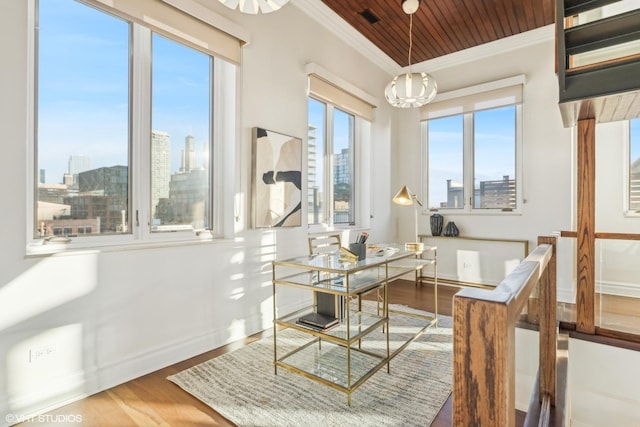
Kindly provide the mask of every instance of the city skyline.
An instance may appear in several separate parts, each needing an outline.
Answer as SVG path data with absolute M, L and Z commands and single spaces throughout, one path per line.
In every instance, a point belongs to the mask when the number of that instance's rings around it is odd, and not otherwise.
M 126 22 L 86 5 L 68 1 L 48 0 L 40 2 L 38 74 L 38 149 L 37 168 L 45 170 L 45 181 L 49 184 L 62 183 L 67 170 L 69 155 L 90 156 L 94 168 L 117 165 L 129 166 L 129 77 L 130 73 L 129 26 Z M 192 134 L 198 147 L 208 145 L 210 140 L 210 107 L 209 96 L 210 56 L 155 34 L 152 38 L 153 48 L 153 114 L 151 127 L 166 132 L 173 138 L 182 138 Z M 173 173 L 180 168 L 182 146 L 172 148 L 170 168 Z

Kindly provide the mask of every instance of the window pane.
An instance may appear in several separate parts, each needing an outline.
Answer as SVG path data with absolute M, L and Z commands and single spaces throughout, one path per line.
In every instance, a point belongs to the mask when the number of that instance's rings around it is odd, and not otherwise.
M 325 104 L 309 97 L 308 104 L 308 167 L 307 171 L 308 195 L 308 225 L 324 223 L 323 200 L 324 155 L 325 139 L 325 128 L 326 106 Z
M 630 191 L 629 198 L 629 210 L 640 211 L 640 119 L 635 119 L 630 121 L 630 183 L 629 187 Z
M 433 209 L 443 208 L 454 209 L 460 209 L 464 208 L 463 197 L 463 115 L 428 120 L 428 208 Z
M 166 231 L 204 229 L 211 229 L 211 184 L 209 163 L 211 150 L 210 128 L 211 106 L 211 57 L 154 33 L 152 40 L 152 107 L 151 164 L 151 206 L 153 222 L 152 231 Z
M 37 157 L 38 183 L 36 236 L 60 235 L 81 225 L 89 225 L 100 233 L 128 233 L 129 187 L 128 183 L 129 169 L 129 24 L 119 19 L 95 9 L 70 0 L 39 0 L 37 108 Z
M 515 105 L 474 113 L 474 208 L 491 209 L 516 209 L 515 150 L 516 143 L 515 122 Z
M 334 224 L 350 224 L 354 222 L 354 158 L 353 154 L 354 140 L 354 116 L 334 108 L 333 125 L 333 177 L 334 195 L 333 199 L 334 207 Z

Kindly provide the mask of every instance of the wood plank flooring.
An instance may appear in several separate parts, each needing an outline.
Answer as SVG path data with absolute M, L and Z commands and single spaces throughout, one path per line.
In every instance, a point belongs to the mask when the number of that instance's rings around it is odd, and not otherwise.
M 57 427 L 61 425 L 55 417 L 62 417 L 72 415 L 82 417 L 82 426 L 116 427 L 127 426 L 151 427 L 155 426 L 170 427 L 201 426 L 232 426 L 234 425 L 212 409 L 167 380 L 166 377 L 212 358 L 239 348 L 264 336 L 260 333 L 245 339 L 208 352 L 75 402 L 48 413 L 53 423 L 37 422 L 20 424 Z M 416 308 L 429 311 L 433 311 L 433 290 L 431 285 L 416 286 L 412 281 L 396 280 L 389 288 L 390 303 L 403 304 Z M 452 315 L 452 297 L 459 288 L 441 285 L 438 290 L 438 310 L 441 315 Z M 449 399 L 432 425 L 434 427 L 452 426 L 451 399 Z

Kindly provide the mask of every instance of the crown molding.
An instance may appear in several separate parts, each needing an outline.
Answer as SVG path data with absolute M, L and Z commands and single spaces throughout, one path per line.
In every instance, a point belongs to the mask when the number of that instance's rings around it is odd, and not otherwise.
M 399 65 L 365 37 L 357 31 L 349 24 L 320 0 L 292 0 L 291 4 L 295 6 L 346 43 L 362 54 L 366 58 L 381 69 L 391 75 L 395 75 L 399 73 L 401 69 Z

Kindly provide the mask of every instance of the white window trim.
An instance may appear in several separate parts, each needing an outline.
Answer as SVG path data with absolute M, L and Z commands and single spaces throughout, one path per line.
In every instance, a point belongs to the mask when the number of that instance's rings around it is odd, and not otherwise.
M 503 216 L 516 215 L 522 215 L 522 207 L 525 199 L 523 193 L 523 169 L 522 104 L 515 104 L 515 134 L 515 157 L 516 199 L 516 208 L 512 210 L 473 208 L 473 201 L 475 185 L 474 180 L 474 133 L 473 112 L 469 112 L 455 115 L 463 115 L 463 190 L 464 206 L 460 209 L 448 208 L 430 209 L 428 205 L 429 195 L 428 189 L 429 185 L 428 176 L 428 120 L 421 120 L 422 182 L 422 200 L 426 201 L 420 213 L 438 212 L 450 215 L 499 215 Z
M 27 193 L 31 195 L 27 200 L 26 256 L 40 256 L 54 254 L 114 251 L 223 242 L 228 231 L 233 231 L 232 218 L 228 216 L 224 198 L 227 194 L 224 188 L 233 188 L 233 180 L 225 177 L 233 176 L 233 164 L 223 161 L 234 155 L 235 140 L 237 133 L 237 109 L 235 97 L 238 96 L 237 81 L 239 74 L 238 67 L 214 57 L 213 90 L 219 90 L 214 99 L 212 122 L 213 138 L 210 163 L 212 170 L 211 193 L 219 196 L 213 201 L 212 230 L 196 230 L 189 232 L 170 232 L 152 233 L 148 225 L 150 221 L 150 182 L 143 181 L 141 177 L 150 175 L 151 104 L 143 100 L 150 99 L 150 83 L 131 94 L 131 104 L 132 115 L 129 170 L 130 205 L 129 222 L 132 232 L 128 234 L 92 236 L 46 240 L 34 237 L 34 225 L 36 221 L 37 179 L 36 156 L 35 113 L 37 109 L 35 78 L 36 74 L 35 35 L 36 0 L 28 0 L 28 46 L 29 52 L 27 64 L 28 83 L 27 142 Z M 151 58 L 141 58 L 139 49 L 131 66 L 132 81 L 150 81 Z M 151 39 L 151 29 L 134 22 L 132 29 L 133 43 L 139 43 L 148 37 L 145 43 Z M 181 40 L 181 34 L 176 34 L 176 40 Z M 205 54 L 213 56 L 210 51 Z

